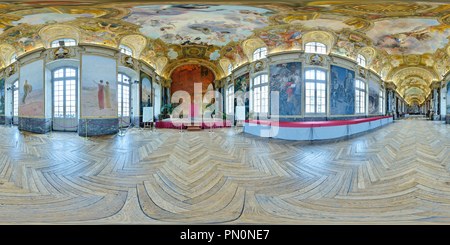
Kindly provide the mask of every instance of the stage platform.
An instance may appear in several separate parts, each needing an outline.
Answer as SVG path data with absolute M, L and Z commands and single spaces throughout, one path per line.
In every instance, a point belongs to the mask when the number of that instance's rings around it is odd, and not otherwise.
M 202 129 L 203 129 L 229 127 L 233 126 L 231 121 L 226 121 L 219 119 L 203 119 L 195 121 L 194 122 L 189 119 L 172 119 L 168 118 L 170 119 L 166 119 L 155 122 L 155 127 L 158 128 L 169 128 L 180 129 L 181 126 L 183 130 L 184 129 L 187 129 L 189 125 L 190 126 L 197 126 Z
M 348 120 L 328 121 L 296 122 L 288 122 L 264 120 L 247 120 L 245 121 L 243 130 L 244 132 L 262 137 L 267 137 L 290 140 L 320 140 L 337 138 L 351 135 L 373 129 L 385 124 L 393 122 L 393 116 L 383 116 L 381 117 L 377 117 L 357 119 Z

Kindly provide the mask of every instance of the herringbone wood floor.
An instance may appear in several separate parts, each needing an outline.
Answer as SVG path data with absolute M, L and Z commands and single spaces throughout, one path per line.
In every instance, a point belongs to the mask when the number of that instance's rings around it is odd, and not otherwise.
M 417 117 L 411 117 L 384 126 L 373 131 L 345 139 L 316 142 L 288 141 L 256 137 L 231 128 L 217 129 L 211 134 L 206 131 L 180 133 L 172 129 L 158 129 L 153 133 L 148 130 L 129 129 L 124 137 L 112 136 L 93 137 L 87 141 L 73 133 L 53 132 L 53 136 L 19 132 L 15 127 L 0 127 L 0 223 L 145 224 L 219 223 L 234 224 L 254 224 L 356 223 L 409 223 L 450 222 L 450 125 Z

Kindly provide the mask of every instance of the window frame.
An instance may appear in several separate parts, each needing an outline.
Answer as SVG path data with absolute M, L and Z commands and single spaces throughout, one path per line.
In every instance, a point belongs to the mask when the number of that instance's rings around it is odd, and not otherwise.
M 133 54 L 133 50 L 128 46 L 121 44 L 119 46 L 120 52 L 126 55 L 132 56 Z
M 13 53 L 10 58 L 10 64 L 12 64 L 17 61 L 17 57 L 18 57 L 17 53 Z
M 327 45 L 324 45 L 326 44 L 319 42 L 315 42 L 315 41 L 313 42 L 309 42 L 305 44 L 305 53 L 311 53 L 322 54 L 326 54 L 327 52 Z M 313 49 L 315 50 L 311 50 L 311 47 L 315 48 Z M 313 45 L 310 45 L 311 44 Z
M 363 54 L 358 54 L 357 57 L 357 61 L 358 65 L 363 66 L 361 67 L 366 67 L 367 65 L 365 56 L 361 55 Z
M 252 104 L 251 107 L 254 113 L 263 114 L 264 114 L 268 113 L 269 107 L 268 109 L 269 95 L 269 88 L 268 75 L 267 73 L 263 73 L 257 75 L 252 78 L 251 87 L 251 100 Z M 256 106 L 256 101 L 258 101 L 258 109 Z M 255 85 L 256 81 L 258 83 Z
M 131 115 L 131 76 L 125 73 L 121 72 L 120 71 L 117 75 L 117 92 L 118 90 L 117 97 L 117 107 L 118 117 L 130 117 Z M 127 87 L 128 89 L 128 102 L 124 103 L 123 97 L 124 99 L 124 91 L 123 87 Z M 127 104 L 128 104 L 127 109 L 127 115 L 123 115 L 124 113 L 124 104 Z M 128 78 L 128 83 L 123 82 L 123 78 L 124 76 Z
M 267 48 L 265 47 L 261 47 L 257 49 L 253 52 L 252 58 L 253 56 L 253 61 L 259 60 L 265 58 L 266 58 L 267 54 Z
M 365 114 L 366 112 L 366 91 L 367 85 L 364 81 L 360 79 L 356 79 L 355 84 L 355 114 Z
M 326 116 L 327 112 L 327 102 L 328 98 L 327 93 L 327 71 L 320 69 L 311 68 L 304 71 L 304 89 L 305 93 L 304 100 L 305 112 L 305 116 Z M 310 74 L 306 74 L 314 70 L 314 79 L 308 78 Z M 318 93 L 324 96 L 320 96 L 321 102 L 320 104 L 318 103 L 319 99 Z M 313 89 L 309 88 L 309 84 L 314 84 Z M 312 105 L 315 111 L 310 111 Z M 307 95 L 312 92 L 313 96 Z M 307 98 L 310 98 L 313 97 L 313 100 L 309 99 Z M 320 78 L 318 78 L 318 74 L 320 74 Z M 324 78 L 322 81 L 322 74 Z M 317 88 L 322 87 L 321 90 Z M 314 103 L 307 103 L 312 101 Z
M 64 46 L 75 46 L 77 45 L 77 41 L 75 39 L 71 38 L 62 38 L 54 40 L 53 40 L 50 45 L 51 48 L 56 48 L 60 47 L 59 42 L 59 41 L 63 41 L 65 42 Z
M 228 72 L 228 74 L 229 76 L 232 72 L 233 68 L 232 64 L 229 64 L 228 69 L 227 67 L 228 71 L 227 69 Z
M 13 117 L 17 116 L 18 118 L 19 114 L 19 110 L 18 112 L 19 106 L 19 95 L 20 97 L 19 90 L 19 79 L 16 79 L 13 83 L 12 93 L 13 101 L 13 109 L 12 111 Z
M 78 112 L 78 68 L 71 66 L 62 66 L 52 70 L 52 76 L 51 80 L 52 86 L 52 118 L 62 118 L 66 119 L 71 118 L 77 118 Z M 63 80 L 62 89 L 63 87 L 62 100 L 62 116 L 55 116 L 55 107 L 56 103 L 55 98 L 56 94 L 55 87 L 55 82 Z M 67 99 L 67 80 L 75 80 L 74 89 L 73 100 L 74 105 L 67 105 L 68 100 Z M 73 107 L 73 116 L 68 118 L 67 111 L 67 107 Z M 67 69 L 70 69 L 74 70 L 74 75 L 67 76 Z M 63 70 L 63 74 L 60 78 L 55 76 L 56 72 L 61 71 L 59 70 Z M 70 98 L 69 101 L 72 101 Z
M 229 85 L 226 90 L 226 114 L 234 114 L 234 85 Z

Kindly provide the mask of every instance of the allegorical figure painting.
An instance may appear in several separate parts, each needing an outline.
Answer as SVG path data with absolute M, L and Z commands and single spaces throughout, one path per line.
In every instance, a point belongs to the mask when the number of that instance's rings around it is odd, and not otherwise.
M 371 115 L 380 114 L 379 103 L 379 84 L 371 80 L 369 80 L 369 91 L 368 96 L 369 94 L 368 109 L 368 114 Z
M 248 119 L 249 109 L 249 89 L 250 85 L 249 74 L 247 73 L 245 74 L 240 76 L 235 79 L 234 84 L 235 105 L 236 106 L 245 106 L 245 109 L 246 119 Z
M 117 117 L 117 80 L 116 61 L 110 58 L 88 55 L 83 55 L 82 58 L 81 95 L 81 116 L 94 118 L 99 117 L 109 118 L 113 117 Z
M 39 60 L 28 64 L 20 69 L 19 94 L 19 115 L 27 117 L 44 117 L 44 65 L 43 60 Z
M 331 69 L 330 92 L 330 115 L 355 115 L 355 72 L 338 66 L 331 65 Z
M 152 107 L 152 102 L 153 98 L 152 93 L 152 77 L 142 71 L 140 73 L 140 102 L 140 115 L 142 116 L 144 107 Z
M 291 62 L 287 63 L 272 65 L 269 66 L 269 71 L 270 79 L 269 77 L 270 90 L 269 88 L 270 93 L 274 91 L 279 91 L 279 116 L 302 116 L 302 81 L 301 72 L 302 68 L 300 62 Z

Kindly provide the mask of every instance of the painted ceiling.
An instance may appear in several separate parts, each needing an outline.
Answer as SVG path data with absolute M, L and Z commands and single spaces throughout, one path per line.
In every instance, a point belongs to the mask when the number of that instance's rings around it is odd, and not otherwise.
M 449 45 L 450 23 L 450 4 L 443 2 L 422 2 L 400 1 L 391 2 L 375 1 L 249 1 L 232 1 L 222 2 L 200 1 L 178 1 L 173 3 L 157 1 L 22 1 L 0 2 L 0 54 L 3 68 L 8 65 L 8 54 L 15 52 L 19 54 L 44 46 L 46 40 L 59 35 L 75 36 L 79 42 L 94 43 L 116 47 L 120 44 L 129 44 L 140 53 L 134 57 L 158 66 L 158 71 L 163 72 L 168 67 L 175 68 L 181 59 L 196 59 L 222 70 L 230 63 L 235 67 L 251 60 L 248 50 L 257 46 L 266 45 L 270 53 L 302 48 L 302 41 L 312 29 L 330 33 L 331 52 L 354 59 L 356 54 L 363 49 L 372 57 L 369 68 L 382 75 L 385 81 L 394 83 L 398 92 L 409 103 L 416 102 L 420 105 L 430 93 L 430 86 L 433 81 L 440 81 L 450 68 L 450 49 Z M 70 30 L 69 26 L 76 28 Z

